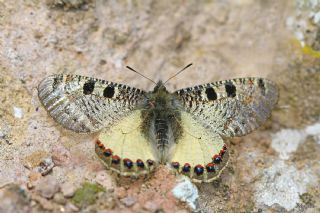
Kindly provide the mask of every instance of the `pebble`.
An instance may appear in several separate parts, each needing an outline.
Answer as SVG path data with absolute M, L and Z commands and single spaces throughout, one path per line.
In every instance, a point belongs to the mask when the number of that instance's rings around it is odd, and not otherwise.
M 59 190 L 59 185 L 57 181 L 54 177 L 50 176 L 48 176 L 44 178 L 39 180 L 38 184 L 36 186 L 36 190 L 41 196 L 49 199 L 53 197 L 55 193 L 57 193 Z
M 79 212 L 79 208 L 75 206 L 75 205 L 71 203 L 67 203 L 65 207 L 66 212 Z
M 159 210 L 159 206 L 155 203 L 150 201 L 147 201 L 144 206 L 144 208 L 153 212 L 155 212 L 158 208 Z
M 114 192 L 115 196 L 121 199 L 125 197 L 126 197 L 127 193 L 124 187 L 118 187 L 120 188 L 116 188 Z
M 64 205 L 65 203 L 66 205 L 66 199 L 64 197 L 62 193 L 56 193 L 53 198 L 53 199 L 56 203 Z
M 64 197 L 69 198 L 74 196 L 76 189 L 77 189 L 75 185 L 70 182 L 66 182 L 61 185 L 61 190 Z
M 126 207 L 130 207 L 134 205 L 136 202 L 137 201 L 136 198 L 135 198 L 131 196 L 128 196 L 120 200 Z
M 51 171 L 55 165 L 53 162 L 52 158 L 50 157 L 46 157 L 48 158 L 43 159 L 43 162 L 42 160 L 37 168 L 36 166 L 36 170 L 44 176 L 51 172 Z
M 58 166 L 65 165 L 69 163 L 71 158 L 71 156 L 70 151 L 63 146 L 61 145 L 57 145 L 52 148 L 52 158 L 54 163 Z
M 23 117 L 23 113 L 22 108 L 17 107 L 13 107 L 14 113 L 14 117 L 17 118 L 21 119 Z
M 112 179 L 109 174 L 108 174 L 106 170 L 102 170 L 102 171 L 97 172 L 96 177 L 95 175 L 94 181 L 102 186 L 106 189 L 111 192 L 114 191 L 114 185 L 115 185 L 112 180 Z

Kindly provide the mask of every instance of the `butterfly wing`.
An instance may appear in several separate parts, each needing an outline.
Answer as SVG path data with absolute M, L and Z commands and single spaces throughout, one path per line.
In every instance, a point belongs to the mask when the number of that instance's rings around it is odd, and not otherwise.
M 144 96 L 145 92 L 135 88 L 131 88 L 127 86 L 93 78 L 75 75 L 53 75 L 46 78 L 39 84 L 38 91 L 38 95 L 41 102 L 52 117 L 65 128 L 78 132 L 95 132 L 115 122 L 139 106 L 144 100 Z
M 192 114 L 193 118 L 201 123 L 202 125 L 211 127 L 212 130 L 221 135 L 229 137 L 240 136 L 246 135 L 264 123 L 271 114 L 271 112 L 278 100 L 278 90 L 276 84 L 269 80 L 260 78 L 240 78 L 231 80 L 223 81 L 196 86 L 192 88 L 181 89 L 175 92 L 177 97 L 180 102 L 182 109 Z
M 136 110 L 108 129 L 103 130 L 99 136 L 98 140 L 96 142 L 96 152 L 106 166 L 108 168 L 124 176 L 137 176 L 150 173 L 156 168 L 157 162 L 149 141 L 146 138 L 142 128 L 141 110 Z
M 217 133 L 210 131 L 210 129 L 206 128 L 197 121 L 189 113 L 183 112 L 181 114 L 181 121 L 182 135 L 177 139 L 171 159 L 171 165 L 175 171 L 191 178 L 192 181 L 197 182 L 210 182 L 218 178 L 221 173 L 227 164 L 229 156 L 223 140 Z

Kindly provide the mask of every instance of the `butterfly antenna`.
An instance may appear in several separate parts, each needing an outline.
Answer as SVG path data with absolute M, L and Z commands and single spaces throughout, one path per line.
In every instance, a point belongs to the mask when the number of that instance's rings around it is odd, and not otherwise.
M 164 85 L 170 80 L 175 77 L 188 68 L 193 64 L 191 63 L 186 66 L 181 70 L 174 75 L 164 82 Z
M 128 66 L 126 66 L 126 68 L 134 72 L 147 79 L 153 83 L 156 84 L 156 82 L 149 78 L 145 76 L 139 72 Z

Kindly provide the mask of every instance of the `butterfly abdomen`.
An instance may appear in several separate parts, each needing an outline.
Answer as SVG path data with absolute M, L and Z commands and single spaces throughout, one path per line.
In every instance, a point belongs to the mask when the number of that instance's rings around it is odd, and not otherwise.
M 155 119 L 155 127 L 154 125 L 156 135 L 157 147 L 157 149 L 162 150 L 166 148 L 169 144 L 168 139 L 169 141 L 168 134 L 168 124 L 166 120 L 158 117 L 158 118 Z

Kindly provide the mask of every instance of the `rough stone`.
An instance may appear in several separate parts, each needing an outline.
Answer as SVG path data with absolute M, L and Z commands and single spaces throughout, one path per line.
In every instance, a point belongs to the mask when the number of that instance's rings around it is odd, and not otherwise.
M 174 196 L 178 199 L 184 202 L 187 202 L 189 205 L 194 211 L 198 211 L 198 206 L 197 201 L 198 203 L 198 197 L 199 197 L 197 188 L 188 178 L 184 177 L 182 177 L 180 181 L 174 188 L 172 191 Z
M 45 178 L 40 179 L 35 188 L 36 188 L 36 190 L 41 196 L 49 199 L 53 197 L 55 193 L 59 191 L 59 184 L 55 177 L 49 176 L 43 177 Z
M 64 197 L 69 198 L 73 196 L 77 188 L 74 183 L 68 182 L 66 182 L 62 184 L 61 187 L 61 191 L 64 196 Z
M 94 181 L 103 186 L 106 190 L 111 191 L 115 190 L 114 189 L 115 184 L 112 179 L 112 178 L 108 173 L 106 170 L 101 170 L 103 171 L 98 171 L 94 179 Z
M 127 197 L 121 199 L 121 201 L 126 207 L 130 207 L 134 205 L 137 201 L 137 199 L 131 196 L 127 196 Z

